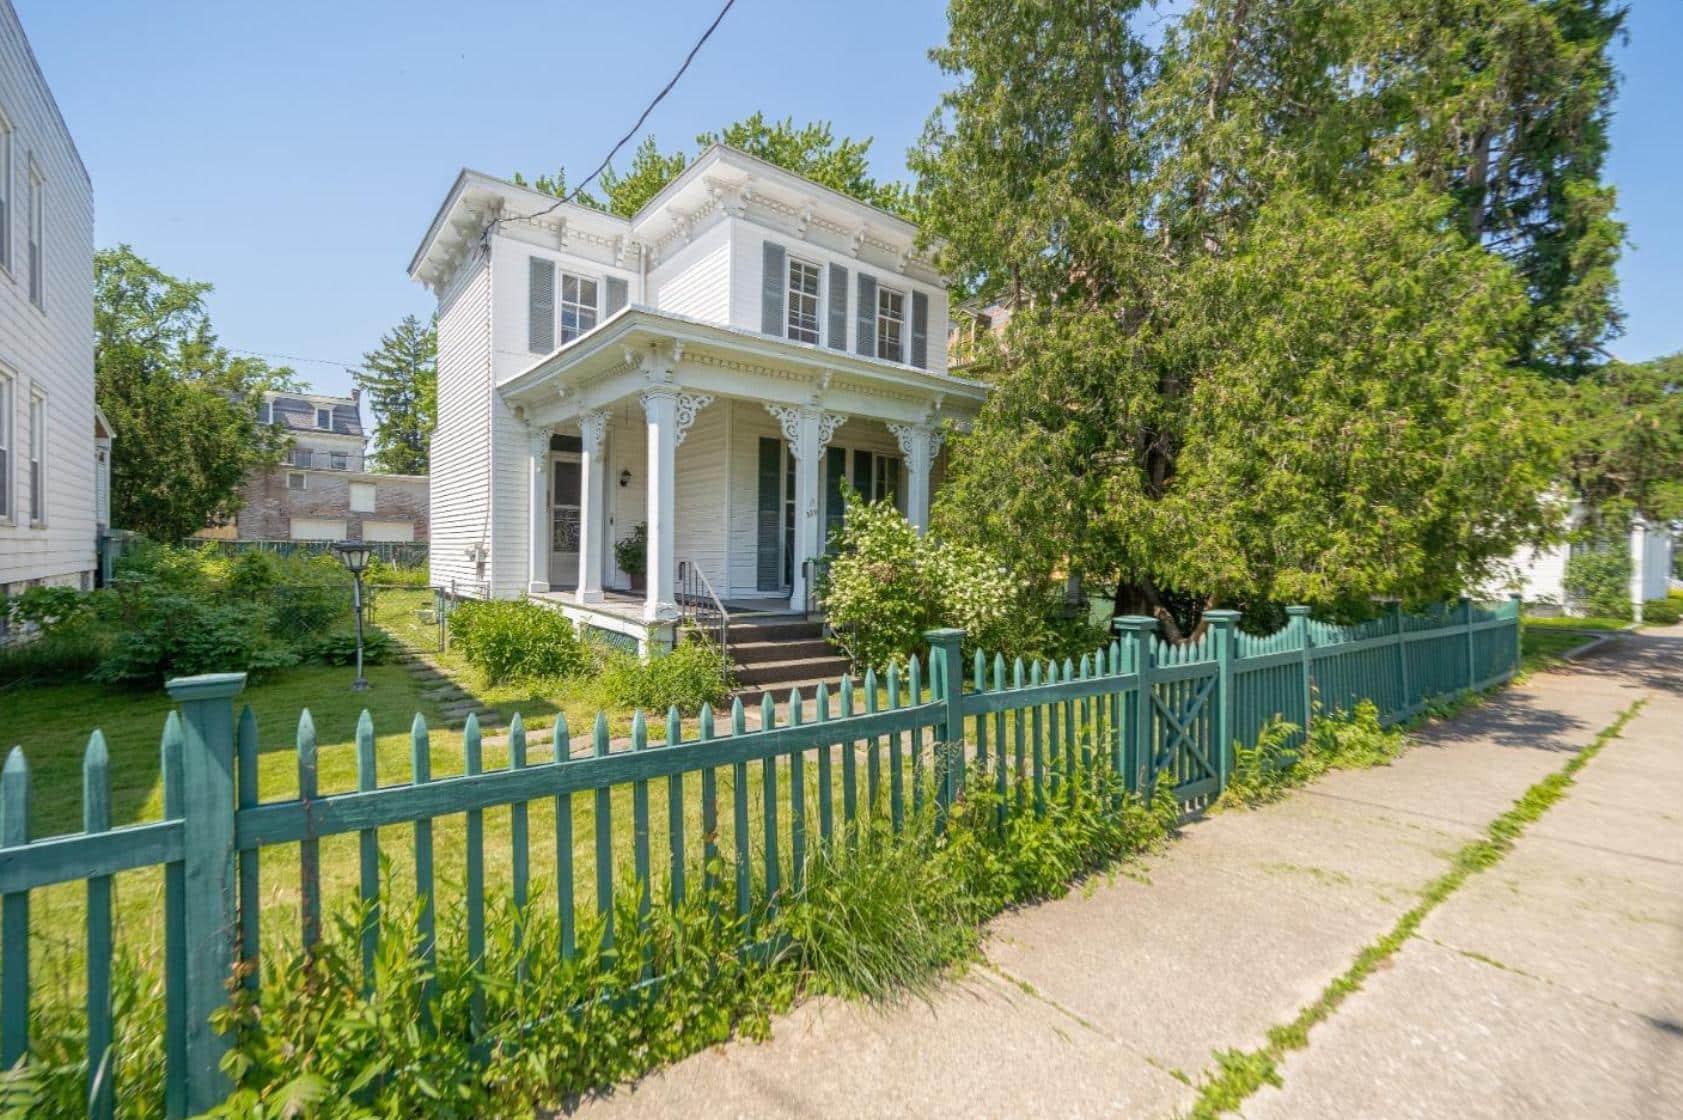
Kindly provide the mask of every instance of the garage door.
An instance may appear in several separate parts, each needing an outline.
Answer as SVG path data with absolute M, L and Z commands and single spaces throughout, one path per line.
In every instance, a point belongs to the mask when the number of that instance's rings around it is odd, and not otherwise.
M 364 520 L 362 527 L 362 539 L 366 542 L 412 542 L 414 538 L 414 526 L 412 522 L 404 521 L 382 521 Z
M 342 519 L 292 518 L 290 526 L 291 540 L 338 541 L 346 539 L 347 532 L 346 521 Z

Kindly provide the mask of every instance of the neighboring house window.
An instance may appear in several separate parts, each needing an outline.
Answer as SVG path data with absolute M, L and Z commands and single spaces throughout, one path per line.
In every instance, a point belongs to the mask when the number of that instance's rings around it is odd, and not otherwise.
M 12 164 L 12 127 L 4 112 L 0 109 L 0 268 L 10 272 L 12 265 L 11 243 L 12 239 L 12 207 L 13 187 Z
M 0 372 L 0 520 L 8 521 L 12 520 L 12 482 L 13 380 L 8 376 Z
M 308 468 L 312 466 L 312 453 L 306 449 L 294 448 L 292 458 L 292 465 L 299 467 Z
M 878 291 L 877 340 L 877 357 L 899 363 L 904 360 L 902 339 L 904 320 L 904 309 L 905 297 L 903 293 L 882 286 Z
M 819 296 L 820 272 L 818 266 L 802 260 L 790 259 L 788 273 L 787 337 L 793 340 L 816 344 L 820 343 L 819 322 Z
M 301 472 L 288 472 L 287 479 L 287 489 L 293 491 L 302 491 L 307 489 L 307 475 Z
M 29 410 L 29 473 L 30 519 L 32 523 L 38 524 L 45 521 L 45 481 L 44 472 L 45 414 L 46 404 L 44 396 L 37 392 L 31 394 Z
M 349 487 L 349 507 L 352 512 L 374 512 L 376 503 L 376 488 L 374 484 L 352 483 Z
M 29 192 L 27 202 L 29 281 L 29 299 L 39 308 L 44 308 L 44 281 L 43 210 L 44 181 L 32 163 L 29 178 Z
M 346 470 L 348 466 L 347 452 L 332 452 L 330 455 L 330 463 L 331 469 L 342 471 Z
M 318 429 L 327 430 L 331 430 L 332 426 L 332 411 L 328 408 L 317 408 L 315 424 Z
M 259 407 L 259 419 L 261 424 L 266 426 L 273 423 L 272 403 L 268 401 L 262 401 Z
M 561 286 L 560 314 L 561 318 L 561 342 L 565 344 L 594 328 L 597 322 L 598 286 L 595 280 L 563 274 Z

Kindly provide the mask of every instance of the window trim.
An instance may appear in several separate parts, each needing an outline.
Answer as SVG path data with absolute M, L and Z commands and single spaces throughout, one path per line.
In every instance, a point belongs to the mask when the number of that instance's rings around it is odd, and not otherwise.
M 816 262 L 790 254 L 786 260 L 784 282 L 785 312 L 784 321 L 784 335 L 788 340 L 819 346 L 823 345 L 824 317 L 824 276 L 826 269 Z M 807 328 L 797 328 L 796 323 L 798 303 L 811 300 L 810 323 L 810 337 L 804 337 Z M 796 287 L 795 276 L 797 267 L 809 271 L 814 279 L 811 293 Z M 802 331 L 801 335 L 796 334 L 798 329 Z
M 877 288 L 876 343 L 876 357 L 880 360 L 892 361 L 898 364 L 906 364 L 906 308 L 908 291 L 890 287 L 879 282 Z M 888 333 L 886 324 L 894 324 L 895 347 L 893 353 L 885 353 Z M 890 315 L 886 306 L 891 298 L 897 302 L 899 309 Z
M 353 513 L 364 513 L 373 514 L 377 512 L 378 496 L 376 483 L 361 483 L 353 482 L 348 484 L 347 495 L 347 503 L 349 511 Z M 366 507 L 358 504 L 357 495 L 365 492 L 367 496 Z
M 48 521 L 47 474 L 45 466 L 47 434 L 47 393 L 37 386 L 31 385 L 28 419 L 28 442 L 30 474 L 29 483 L 29 523 L 32 528 L 45 527 Z
M 269 426 L 274 423 L 273 414 L 273 405 L 271 401 L 267 400 L 260 401 L 258 414 L 259 424 L 263 426 Z
M 5 466 L 0 471 L 0 523 L 9 526 L 16 524 L 15 499 L 16 495 L 15 476 L 16 458 L 14 445 L 15 427 L 15 397 L 16 377 L 8 367 L 0 366 L 0 454 L 4 455 Z
M 26 251 L 31 251 L 28 295 L 30 303 L 40 311 L 45 312 L 45 288 L 44 201 L 46 180 L 31 152 L 28 158 L 28 190 L 26 196 Z
M 13 254 L 13 212 L 15 208 L 15 197 L 13 173 L 14 129 L 4 107 L 0 105 L 0 271 L 13 278 L 12 258 Z
M 555 290 L 553 296 L 556 321 L 555 339 L 557 348 L 564 346 L 595 329 L 603 322 L 601 313 L 605 282 L 603 277 L 574 272 L 564 269 L 557 262 Z M 569 306 L 580 312 L 588 306 L 591 319 L 589 327 L 582 327 L 572 334 L 568 334 L 566 324 L 566 313 Z M 568 280 L 579 286 L 588 283 L 592 285 L 595 296 L 594 303 L 587 305 L 581 299 L 567 300 L 565 293 Z
M 315 426 L 317 430 L 326 431 L 332 431 L 333 409 L 329 406 L 316 406 L 314 412 Z M 321 421 L 325 413 L 327 419 L 325 424 Z
M 309 490 L 307 472 L 300 470 L 287 470 L 286 486 L 287 492 L 300 492 Z M 295 478 L 299 481 L 299 485 L 295 487 L 291 484 Z

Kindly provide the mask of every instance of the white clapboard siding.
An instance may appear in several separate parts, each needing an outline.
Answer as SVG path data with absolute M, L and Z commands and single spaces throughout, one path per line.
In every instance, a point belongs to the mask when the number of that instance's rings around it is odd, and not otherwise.
M 34 580 L 72 584 L 92 573 L 96 562 L 96 478 L 93 355 L 93 199 L 90 181 L 10 2 L 0 1 L 0 115 L 11 128 L 12 175 L 7 194 L 10 231 L 9 270 L 0 266 L 0 373 L 12 378 L 12 412 L 7 440 L 12 462 L 11 520 L 0 526 L 0 585 Z M 28 436 L 29 401 L 33 390 L 45 392 L 45 525 L 31 527 L 29 513 Z M 43 177 L 43 306 L 38 308 L 29 301 L 28 184 L 32 164 Z
M 712 322 L 730 323 L 731 222 L 719 221 L 657 266 L 650 275 L 653 304 L 657 309 Z
M 479 543 L 490 547 L 488 408 L 490 397 L 490 273 L 482 256 L 465 263 L 439 301 L 438 418 L 431 446 L 430 580 L 434 586 L 449 586 L 452 580 L 466 585 L 480 579 L 468 550 Z
M 675 557 L 696 564 L 721 596 L 726 595 L 727 481 L 727 421 L 728 401 L 717 401 L 700 411 L 676 454 L 676 506 Z

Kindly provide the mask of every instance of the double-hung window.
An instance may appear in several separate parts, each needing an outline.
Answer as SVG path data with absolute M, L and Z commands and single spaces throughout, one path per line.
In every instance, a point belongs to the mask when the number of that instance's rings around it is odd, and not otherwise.
M 28 233 L 29 299 L 38 308 L 44 308 L 44 273 L 43 210 L 44 180 L 31 162 L 28 184 L 27 211 Z
M 13 192 L 12 143 L 13 131 L 4 110 L 0 108 L 0 269 L 9 272 L 12 267 L 12 206 Z
M 332 426 L 332 410 L 328 408 L 317 408 L 315 411 L 315 425 L 317 429 L 326 430 L 331 430 Z
M 792 340 L 820 344 L 819 311 L 820 271 L 818 266 L 807 261 L 791 258 L 788 266 L 787 303 L 787 337 Z
M 0 370 L 0 521 L 10 521 L 13 517 L 13 490 L 12 481 L 13 447 L 13 380 Z
M 903 332 L 905 308 L 905 294 L 886 287 L 878 287 L 877 340 L 877 357 L 898 363 L 904 361 Z
M 40 392 L 33 392 L 31 396 L 29 407 L 29 486 L 30 518 L 31 524 L 40 524 L 46 520 L 44 461 L 46 399 Z
M 562 344 L 572 341 L 596 326 L 598 311 L 598 285 L 596 280 L 563 273 L 561 281 L 560 318 Z

